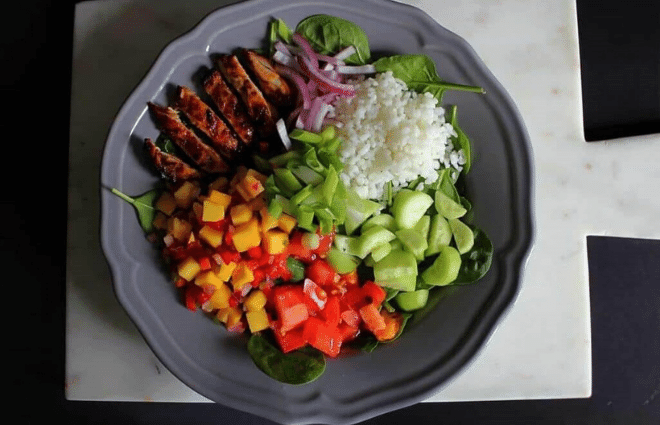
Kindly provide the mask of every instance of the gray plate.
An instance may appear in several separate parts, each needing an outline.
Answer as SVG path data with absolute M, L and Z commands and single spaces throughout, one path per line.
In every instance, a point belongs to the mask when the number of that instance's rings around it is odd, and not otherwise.
M 166 47 L 147 75 L 126 101 L 109 133 L 102 164 L 102 246 L 111 269 L 116 296 L 159 359 L 176 376 L 194 390 L 213 401 L 283 423 L 354 423 L 421 401 L 437 391 L 474 357 L 518 292 L 520 271 L 532 242 L 532 170 L 529 138 L 514 103 L 468 44 L 416 8 L 382 0 L 297 1 L 255 0 L 216 10 L 191 31 Z M 240 47 L 261 47 L 265 39 L 267 24 L 271 17 L 282 18 L 292 27 L 304 17 L 319 13 L 335 15 L 354 21 L 368 33 L 373 56 L 398 53 L 425 53 L 435 60 L 441 77 L 448 81 L 485 87 L 487 94 L 449 93 L 444 97 L 447 104 L 458 104 L 461 126 L 473 141 L 475 160 L 467 183 L 476 224 L 490 235 L 496 250 L 491 270 L 479 284 L 457 288 L 446 295 L 432 313 L 410 327 L 402 339 L 371 352 L 328 361 L 326 373 L 315 382 L 301 386 L 284 385 L 267 377 L 254 366 L 246 351 L 246 338 L 229 334 L 201 313 L 188 312 L 159 260 L 157 251 L 144 237 L 132 208 L 106 190 L 112 186 L 134 196 L 153 188 L 159 179 L 146 164 L 141 148 L 144 137 L 156 138 L 158 133 L 146 110 L 147 100 L 166 104 L 171 85 L 184 84 L 199 90 L 200 72 L 211 66 L 210 55 Z

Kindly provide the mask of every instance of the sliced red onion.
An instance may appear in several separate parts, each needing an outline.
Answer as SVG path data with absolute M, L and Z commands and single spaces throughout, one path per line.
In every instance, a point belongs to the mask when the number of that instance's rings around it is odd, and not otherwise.
M 298 33 L 294 33 L 292 37 L 292 41 L 299 46 L 302 50 L 302 57 L 305 57 L 310 60 L 310 62 L 316 63 L 316 67 L 318 68 L 318 62 L 317 53 L 313 49 L 309 43 L 303 36 Z
M 310 60 L 303 58 L 299 58 L 299 62 L 303 71 L 311 78 L 315 78 L 321 87 L 327 91 L 335 92 L 345 96 L 353 96 L 355 93 L 355 88 L 353 85 L 341 83 L 342 82 L 335 81 L 322 74 L 318 68 L 314 69 L 313 65 Z
M 310 130 L 316 133 L 321 132 L 325 118 L 328 113 L 332 107 L 331 105 L 323 103 L 319 111 L 315 117 Z
M 376 73 L 375 65 L 370 64 L 365 64 L 367 65 L 355 66 L 342 65 L 336 67 L 336 72 L 343 74 L 369 74 Z
M 277 65 L 275 69 L 280 74 L 291 79 L 297 87 L 299 95 L 301 96 L 302 102 L 302 106 L 305 110 L 311 106 L 311 95 L 309 90 L 307 84 L 304 79 L 300 74 L 290 67 L 283 65 Z
M 283 65 L 290 67 L 295 66 L 295 62 L 296 62 L 293 57 L 293 56 L 288 55 L 280 51 L 276 51 L 273 55 L 272 59 L 276 62 Z
M 292 49 L 294 49 L 294 46 L 291 46 L 286 44 L 280 40 L 278 40 L 274 45 L 275 50 L 287 55 L 290 56 L 295 53 Z
M 356 53 L 356 48 L 353 46 L 348 46 L 333 56 L 337 59 L 340 60 L 344 60 Z
M 287 151 L 291 149 L 291 141 L 288 135 L 288 132 L 284 120 L 280 118 L 276 123 L 277 130 L 280 137 L 284 146 Z

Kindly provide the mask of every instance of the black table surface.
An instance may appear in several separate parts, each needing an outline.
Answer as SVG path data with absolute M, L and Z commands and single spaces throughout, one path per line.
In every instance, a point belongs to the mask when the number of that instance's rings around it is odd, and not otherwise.
M 74 1 L 37 0 L 29 2 L 13 2 L 3 22 L 2 75 L 4 99 L 12 114 L 2 120 L 3 147 L 9 150 L 4 157 L 2 188 L 2 266 L 11 309 L 4 326 L 9 332 L 4 344 L 11 355 L 8 411 L 26 424 L 57 418 L 69 423 L 138 424 L 271 424 L 268 420 L 213 404 L 65 401 L 64 396 L 64 347 L 67 175 L 71 57 Z M 590 285 L 592 332 L 593 396 L 587 399 L 539 400 L 493 402 L 423 403 L 369 420 L 364 424 L 433 423 L 458 424 L 660 424 L 660 241 L 590 236 L 587 241 Z M 577 1 L 583 86 L 585 134 L 594 144 L 603 139 L 660 132 L 660 2 Z

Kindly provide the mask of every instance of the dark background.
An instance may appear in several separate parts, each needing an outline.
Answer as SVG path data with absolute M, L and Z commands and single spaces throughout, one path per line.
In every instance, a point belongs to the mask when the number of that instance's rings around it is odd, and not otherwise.
M 4 322 L 6 351 L 10 352 L 7 412 L 25 424 L 62 419 L 67 423 L 138 424 L 270 424 L 266 420 L 214 404 L 74 402 L 64 400 L 64 328 L 68 138 L 73 18 L 75 1 L 34 0 L 4 5 L 2 31 L 2 101 L 9 110 L 0 122 L 3 157 L 1 195 L 2 224 L 0 257 L 8 311 Z M 457 424 L 660 424 L 660 241 L 589 236 L 588 243 L 593 343 L 593 397 L 584 399 L 465 403 L 424 403 L 369 420 L 365 424 L 434 423 Z M 660 2 L 577 1 L 578 9 L 586 139 L 595 143 L 605 139 L 660 132 Z

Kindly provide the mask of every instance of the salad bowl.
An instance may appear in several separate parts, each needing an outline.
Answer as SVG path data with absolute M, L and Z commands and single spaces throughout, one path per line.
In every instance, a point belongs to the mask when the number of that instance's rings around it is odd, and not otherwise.
M 110 267 L 117 299 L 136 325 L 149 346 L 166 367 L 186 385 L 212 401 L 283 423 L 354 423 L 422 401 L 437 392 L 473 360 L 515 298 L 520 286 L 520 274 L 533 239 L 532 180 L 531 150 L 527 133 L 513 101 L 465 40 L 447 30 L 419 9 L 385 0 L 296 1 L 252 0 L 217 10 L 163 50 L 142 82 L 134 89 L 119 112 L 107 139 L 101 168 L 102 206 L 101 235 L 102 247 Z M 147 111 L 147 102 L 166 103 L 172 85 L 200 86 L 199 73 L 212 66 L 211 55 L 243 47 L 264 48 L 269 20 L 277 17 L 294 27 L 302 18 L 319 13 L 342 17 L 359 25 L 368 35 L 372 56 L 413 53 L 427 54 L 436 63 L 439 76 L 445 80 L 485 88 L 485 94 L 447 92 L 442 104 L 458 105 L 461 112 L 461 127 L 473 142 L 473 164 L 465 183 L 473 205 L 474 223 L 489 235 L 494 247 L 491 270 L 476 284 L 446 288 L 430 313 L 411 323 L 402 337 L 369 353 L 352 353 L 328 360 L 326 374 L 306 385 L 287 385 L 269 378 L 256 367 L 245 350 L 247 337 L 235 336 L 211 321 L 200 312 L 193 314 L 184 307 L 159 258 L 159 253 L 145 237 L 132 209 L 107 190 L 118 187 L 123 193 L 140 194 L 153 188 L 159 179 L 145 163 L 140 148 L 145 137 L 157 138 L 158 132 Z

